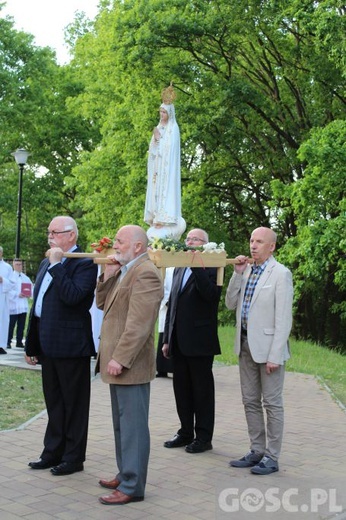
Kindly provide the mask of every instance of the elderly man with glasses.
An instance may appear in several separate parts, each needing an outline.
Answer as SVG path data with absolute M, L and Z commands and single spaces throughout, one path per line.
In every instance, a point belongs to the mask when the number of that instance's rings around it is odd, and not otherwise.
M 26 361 L 31 365 L 41 362 L 43 390 L 48 414 L 48 422 L 44 439 L 44 446 L 40 459 L 29 463 L 30 469 L 39 470 L 50 468 L 54 476 L 67 475 L 83 470 L 86 450 L 90 400 L 90 360 L 95 354 L 91 323 L 91 316 L 89 310 L 93 302 L 97 273 L 97 265 L 89 258 L 64 258 L 64 252 L 81 252 L 77 245 L 78 231 L 76 223 L 70 216 L 57 216 L 50 222 L 47 233 L 49 249 L 38 270 L 26 341 Z
M 185 451 L 189 453 L 200 453 L 212 449 L 212 439 L 214 427 L 215 409 L 215 401 L 214 380 L 212 370 L 214 355 L 221 353 L 217 331 L 217 318 L 221 289 L 216 283 L 217 273 L 215 268 L 192 267 L 192 268 L 175 268 L 173 275 L 172 287 L 169 300 L 164 333 L 163 355 L 167 357 L 172 357 L 173 363 L 173 385 L 177 411 L 181 425 L 175 436 L 163 444 L 167 448 L 185 447 Z M 185 241 L 192 248 L 200 246 L 208 242 L 208 234 L 203 229 L 194 229 L 189 232 Z

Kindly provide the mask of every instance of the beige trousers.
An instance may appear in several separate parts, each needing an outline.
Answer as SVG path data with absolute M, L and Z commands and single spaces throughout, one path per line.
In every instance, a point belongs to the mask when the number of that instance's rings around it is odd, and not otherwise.
M 239 366 L 241 390 L 250 441 L 250 448 L 257 453 L 270 456 L 273 460 L 277 461 L 280 454 L 282 442 L 284 422 L 283 395 L 282 397 L 285 367 L 283 365 L 269 375 L 265 373 L 266 364 L 261 364 L 254 362 L 250 352 L 246 335 L 242 335 L 241 348 L 239 359 Z M 264 409 L 266 413 L 266 423 L 265 425 Z

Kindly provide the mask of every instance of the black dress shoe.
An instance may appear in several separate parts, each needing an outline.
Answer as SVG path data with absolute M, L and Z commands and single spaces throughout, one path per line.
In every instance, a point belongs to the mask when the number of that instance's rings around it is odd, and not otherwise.
M 76 472 L 83 471 L 84 469 L 83 463 L 65 462 L 61 462 L 60 464 L 51 468 L 51 472 L 52 474 L 57 476 L 66 475 L 72 474 Z
M 185 447 L 185 451 L 189 453 L 200 453 L 213 449 L 211 442 L 203 442 L 196 439 L 190 444 L 189 444 Z
M 174 448 L 181 447 L 185 446 L 191 442 L 193 440 L 182 436 L 178 434 L 176 434 L 173 438 L 169 440 L 164 442 L 164 447 L 169 448 Z
M 50 461 L 42 459 L 38 459 L 40 460 L 29 462 L 28 465 L 31 469 L 39 470 L 37 469 L 47 469 L 52 467 L 56 465 L 58 463 L 55 461 Z

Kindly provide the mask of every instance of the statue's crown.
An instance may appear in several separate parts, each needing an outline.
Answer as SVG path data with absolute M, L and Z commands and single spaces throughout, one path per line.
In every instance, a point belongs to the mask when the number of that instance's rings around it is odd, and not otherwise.
M 168 105 L 173 103 L 175 100 L 177 96 L 173 86 L 173 83 L 171 82 L 169 87 L 168 87 L 164 89 L 163 90 L 161 94 L 162 101 L 163 103 Z

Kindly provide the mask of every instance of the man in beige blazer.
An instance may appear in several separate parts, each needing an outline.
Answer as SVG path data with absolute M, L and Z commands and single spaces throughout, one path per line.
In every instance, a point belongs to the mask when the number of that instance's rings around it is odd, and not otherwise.
M 226 292 L 226 306 L 230 309 L 236 309 L 236 328 L 235 351 L 239 356 L 239 368 L 241 388 L 250 441 L 250 450 L 242 459 L 230 461 L 232 467 L 251 467 L 251 472 L 260 475 L 273 473 L 279 469 L 278 461 L 281 449 L 284 419 L 284 414 L 282 394 L 283 390 L 285 361 L 290 357 L 288 340 L 292 324 L 292 311 L 293 289 L 291 272 L 271 256 L 276 246 L 276 233 L 269 228 L 259 227 L 252 232 L 250 240 L 250 251 L 254 262 L 252 268 L 246 256 L 237 256 L 239 264 L 235 265 L 233 274 Z M 266 427 L 263 407 L 266 411 Z
M 147 475 L 150 445 L 148 422 L 150 389 L 150 382 L 155 376 L 154 329 L 163 292 L 162 278 L 159 271 L 149 258 L 147 252 L 148 241 L 145 231 L 139 226 L 129 225 L 120 228 L 116 235 L 113 247 L 116 252 L 111 258 L 114 265 L 106 265 L 104 274 L 100 276 L 97 286 L 96 299 L 97 306 L 103 310 L 103 318 L 98 356 L 96 366 L 96 372 L 100 371 L 102 380 L 110 385 L 110 390 L 118 472 L 113 480 L 100 480 L 99 485 L 114 491 L 110 494 L 99 498 L 101 504 L 120 505 L 143 500 Z

